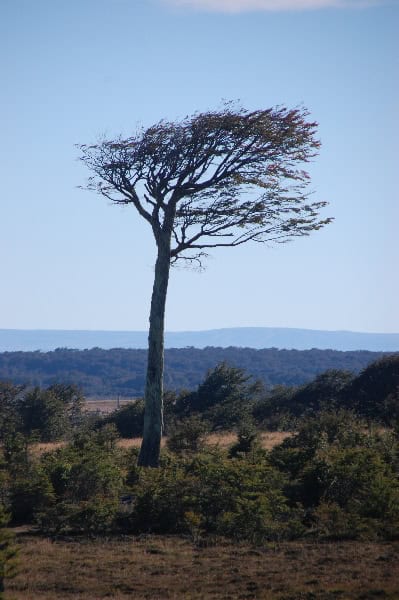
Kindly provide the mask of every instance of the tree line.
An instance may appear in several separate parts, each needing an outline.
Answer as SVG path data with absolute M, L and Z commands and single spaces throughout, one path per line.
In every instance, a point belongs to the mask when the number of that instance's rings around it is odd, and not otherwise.
M 208 431 L 230 431 L 249 420 L 260 430 L 293 429 L 302 418 L 319 413 L 324 410 L 348 410 L 361 419 L 389 427 L 394 426 L 399 417 L 399 354 L 385 356 L 371 363 L 357 375 L 347 370 L 328 369 L 307 383 L 295 386 L 278 385 L 269 387 L 242 368 L 223 362 L 208 371 L 201 383 L 194 390 L 164 391 L 164 427 L 167 434 L 176 424 L 193 417 L 200 420 Z M 144 408 L 143 398 L 139 398 L 105 416 L 89 414 L 86 409 L 86 400 L 81 390 L 74 385 L 54 384 L 47 387 L 16 385 L 9 382 L 0 382 L 0 438 L 5 450 L 9 442 L 12 447 L 19 435 L 27 441 L 51 442 L 66 439 L 77 429 L 84 427 L 99 429 L 106 425 L 114 425 L 121 437 L 137 437 L 142 436 Z
M 79 350 L 61 348 L 50 352 L 8 352 L 0 353 L 0 380 L 10 381 L 16 385 L 24 385 L 48 387 L 55 384 L 78 385 L 86 397 L 108 398 L 118 396 L 130 398 L 142 396 L 144 392 L 147 357 L 147 351 L 138 349 L 116 349 L 106 350 L 98 348 Z M 215 365 L 223 361 L 233 366 L 241 367 L 268 387 L 276 385 L 300 385 L 308 382 L 318 374 L 329 369 L 346 370 L 356 373 L 384 354 L 366 351 L 350 351 L 346 352 L 314 349 L 305 351 L 291 350 L 239 348 L 235 347 L 223 348 L 210 347 L 203 349 L 190 348 L 180 349 L 166 349 L 165 354 L 165 389 L 179 391 L 185 389 L 192 389 L 202 381 L 207 371 Z

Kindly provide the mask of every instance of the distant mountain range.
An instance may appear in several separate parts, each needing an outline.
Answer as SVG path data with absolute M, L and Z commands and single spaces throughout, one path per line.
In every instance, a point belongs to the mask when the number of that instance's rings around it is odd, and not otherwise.
M 165 336 L 165 347 L 170 348 L 183 348 L 187 347 L 202 348 L 213 346 L 225 348 L 233 346 L 258 349 L 269 348 L 307 350 L 314 348 L 346 351 L 365 350 L 377 352 L 399 352 L 399 333 L 363 333 L 347 331 L 330 331 L 287 328 L 253 327 L 241 327 L 201 331 L 167 332 Z M 79 330 L 34 330 L 0 329 L 0 352 L 23 351 L 33 351 L 38 350 L 45 352 L 60 348 L 68 348 L 82 350 L 96 347 L 104 349 L 119 348 L 132 348 L 139 349 L 147 347 L 147 331 L 101 331 Z

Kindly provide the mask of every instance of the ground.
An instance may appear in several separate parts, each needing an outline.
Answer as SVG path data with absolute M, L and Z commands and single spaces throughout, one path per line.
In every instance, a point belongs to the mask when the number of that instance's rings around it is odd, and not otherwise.
M 399 599 L 399 543 L 373 543 L 351 542 L 328 543 L 302 542 L 269 543 L 260 547 L 220 540 L 196 543 L 187 538 L 168 536 L 146 536 L 88 540 L 76 538 L 52 540 L 20 532 L 17 537 L 20 547 L 18 576 L 7 585 L 6 600 L 99 600 L 103 598 L 145 600 L 198 600 L 202 599 L 225 600 L 261 599 L 266 600 L 363 600 L 381 598 L 392 600 Z

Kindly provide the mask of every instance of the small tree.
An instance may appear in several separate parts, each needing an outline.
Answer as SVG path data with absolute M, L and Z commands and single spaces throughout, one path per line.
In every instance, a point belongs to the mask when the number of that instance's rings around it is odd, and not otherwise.
M 132 204 L 140 215 L 150 225 L 157 248 L 157 254 L 149 322 L 149 345 L 145 397 L 145 421 L 139 464 L 143 466 L 158 466 L 162 426 L 164 323 L 166 298 L 171 264 L 183 261 L 201 266 L 208 249 L 219 247 L 236 247 L 248 242 L 284 242 L 294 237 L 306 235 L 328 223 L 330 219 L 320 220 L 318 214 L 323 202 L 310 203 L 306 190 L 310 176 L 300 167 L 316 155 L 320 142 L 315 138 L 316 124 L 307 121 L 308 113 L 305 109 L 290 110 L 284 107 L 250 112 L 227 102 L 221 110 L 195 114 L 178 122 L 162 121 L 145 130 L 141 129 L 127 139 L 104 140 L 97 144 L 80 146 L 83 161 L 92 173 L 87 186 L 117 204 Z

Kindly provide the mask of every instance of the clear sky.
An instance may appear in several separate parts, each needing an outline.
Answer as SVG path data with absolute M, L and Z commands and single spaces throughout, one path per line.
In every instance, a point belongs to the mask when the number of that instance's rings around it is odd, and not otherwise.
M 322 149 L 311 168 L 313 198 L 330 202 L 323 215 L 336 217 L 333 224 L 312 235 L 275 248 L 256 244 L 225 250 L 215 250 L 203 274 L 183 269 L 172 270 L 167 309 L 167 330 L 188 330 L 238 326 L 261 326 L 389 332 L 399 332 L 398 209 L 399 1 L 307 0 L 0 0 L 1 150 L 0 256 L 1 260 L 0 328 L 109 329 L 146 330 L 153 274 L 154 246 L 148 226 L 130 207 L 115 207 L 99 196 L 79 189 L 89 174 L 78 160 L 77 143 L 95 143 L 99 136 L 129 135 L 139 122 L 149 126 L 162 118 L 173 119 L 219 106 L 222 99 L 240 99 L 243 106 L 252 109 L 283 104 L 291 108 L 303 103 L 318 122 Z

